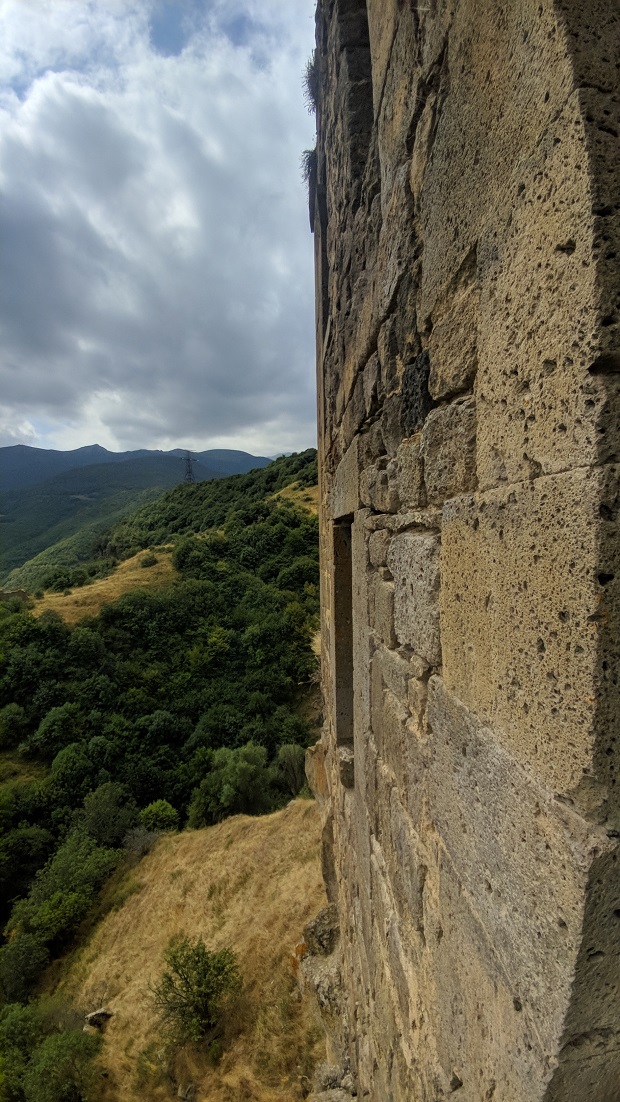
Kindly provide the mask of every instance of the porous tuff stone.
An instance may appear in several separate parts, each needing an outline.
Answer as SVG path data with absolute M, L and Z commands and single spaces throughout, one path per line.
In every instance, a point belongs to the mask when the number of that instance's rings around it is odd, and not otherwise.
M 434 1102 L 454 1096 L 466 1102 L 617 1102 L 620 1077 L 620 901 L 618 890 L 620 699 L 620 239 L 618 135 L 620 128 L 620 23 L 617 0 L 406 4 L 393 0 L 318 0 L 316 27 L 321 96 L 317 119 L 317 174 L 314 213 L 316 277 L 325 727 L 314 769 L 325 820 L 323 862 L 330 898 L 339 909 L 341 935 L 331 957 L 307 957 L 324 1013 L 332 1063 L 350 1066 L 356 1096 L 374 1102 Z M 334 527 L 351 527 L 350 561 L 337 560 Z M 353 769 L 352 788 L 343 784 L 342 747 Z M 335 683 L 350 705 L 335 714 Z
M 439 540 L 433 535 L 407 531 L 396 534 L 391 540 L 388 556 L 388 567 L 394 578 L 394 629 L 399 643 L 408 645 L 432 666 L 439 665 L 441 661 L 441 653 L 439 627 Z
M 476 482 L 476 421 L 475 404 L 472 398 L 464 398 L 431 412 L 426 420 L 421 435 L 420 453 L 423 463 L 425 488 L 429 503 L 439 504 L 456 495 L 474 489 Z

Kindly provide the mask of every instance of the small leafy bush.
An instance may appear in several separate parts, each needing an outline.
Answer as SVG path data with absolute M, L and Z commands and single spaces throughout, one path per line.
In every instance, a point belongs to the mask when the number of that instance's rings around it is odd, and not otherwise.
M 194 944 L 187 937 L 171 941 L 163 956 L 167 969 L 153 991 L 153 1001 L 164 1023 L 169 1026 L 179 1040 L 199 1040 L 210 1029 L 217 1025 L 227 1000 L 240 990 L 242 982 L 235 954 L 231 949 L 225 948 L 218 951 L 210 951 L 200 937 Z
M 160 799 L 151 803 L 139 813 L 139 820 L 142 827 L 151 832 L 164 831 L 174 831 L 178 830 L 179 822 L 179 816 L 177 811 L 169 802 L 164 799 Z

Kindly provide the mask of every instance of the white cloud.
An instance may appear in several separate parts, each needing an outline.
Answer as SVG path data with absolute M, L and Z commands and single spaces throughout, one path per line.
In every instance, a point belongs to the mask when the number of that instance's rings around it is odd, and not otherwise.
M 232 446 L 272 453 L 310 445 L 315 439 L 312 246 L 299 171 L 299 151 L 312 142 L 312 125 L 302 101 L 301 72 L 312 46 L 313 0 L 231 0 L 181 5 L 183 28 L 158 25 L 159 53 L 149 39 L 149 17 L 166 11 L 154 1 L 37 0 L 38 21 L 27 0 L 6 0 L 0 11 L 0 73 L 8 83 L 0 97 L 0 232 L 4 245 L 0 342 L 5 374 L 2 392 L 15 421 L 52 426 L 39 446 L 73 447 L 97 441 L 115 447 Z M 165 56 L 165 35 L 178 33 L 184 38 L 182 52 Z

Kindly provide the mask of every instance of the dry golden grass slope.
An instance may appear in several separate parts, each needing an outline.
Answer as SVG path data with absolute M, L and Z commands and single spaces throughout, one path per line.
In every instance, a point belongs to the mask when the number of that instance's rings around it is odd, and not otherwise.
M 211 828 L 162 837 L 148 856 L 130 873 L 135 883 L 125 886 L 125 902 L 105 917 L 67 971 L 60 987 L 85 1013 L 105 1004 L 113 1013 L 105 1032 L 102 1061 L 106 1076 L 102 1079 L 101 1102 L 172 1102 L 180 1088 L 195 1083 L 197 1102 L 292 1102 L 303 1097 L 301 1089 L 317 1060 L 324 1059 L 324 1043 L 312 1010 L 299 1002 L 291 958 L 305 923 L 326 904 L 319 860 L 320 828 L 318 809 L 312 801 L 298 800 L 273 815 L 257 818 L 238 816 Z M 149 987 L 162 973 L 162 954 L 172 935 L 201 936 L 210 948 L 232 947 L 237 952 L 244 981 L 244 992 L 225 1027 L 222 1058 L 214 1067 L 204 1046 L 190 1044 L 166 1061 L 165 1043 L 158 1034 L 149 999 Z
M 299 487 L 296 481 L 276 492 L 273 496 L 275 498 L 279 497 L 291 502 L 298 507 L 311 514 L 318 515 L 318 485 L 309 487 Z
M 87 616 L 97 616 L 103 606 L 114 602 L 131 589 L 158 588 L 172 580 L 174 573 L 171 551 L 156 552 L 157 564 L 146 568 L 141 565 L 143 558 L 152 552 L 142 551 L 136 555 L 122 562 L 109 577 L 95 580 L 92 584 L 77 588 L 68 594 L 46 592 L 35 604 L 32 611 L 35 616 L 51 609 L 59 613 L 68 625 L 74 625 Z

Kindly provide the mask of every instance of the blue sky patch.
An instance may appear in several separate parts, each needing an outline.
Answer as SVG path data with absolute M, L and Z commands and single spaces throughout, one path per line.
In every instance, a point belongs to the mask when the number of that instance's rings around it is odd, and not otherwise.
M 159 53 L 165 56 L 175 56 L 181 53 L 190 36 L 187 24 L 187 6 L 174 0 L 161 0 L 154 9 L 150 21 L 150 37 L 153 48 Z

